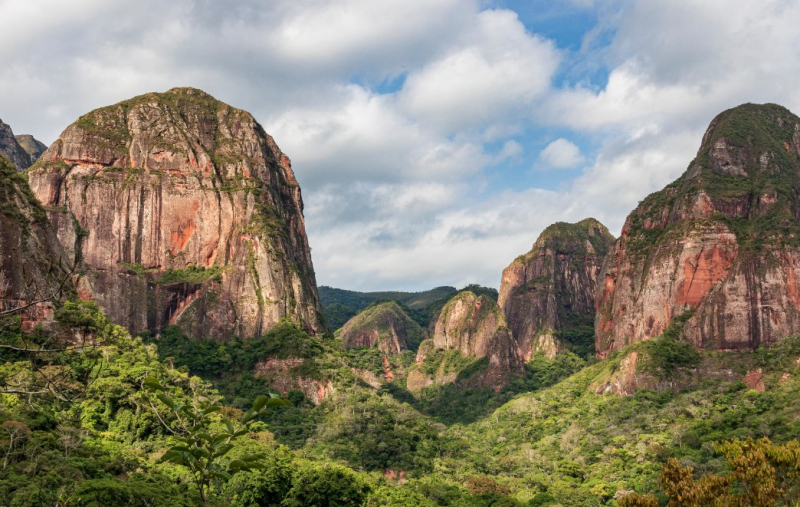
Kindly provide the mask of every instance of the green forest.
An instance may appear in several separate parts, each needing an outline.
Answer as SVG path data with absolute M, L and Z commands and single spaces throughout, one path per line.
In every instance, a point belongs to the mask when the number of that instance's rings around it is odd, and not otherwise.
M 296 506 L 333 505 L 405 506 L 418 505 L 615 505 L 622 491 L 639 493 L 625 497 L 625 505 L 701 504 L 703 487 L 732 494 L 729 505 L 792 505 L 800 499 L 800 396 L 800 336 L 787 338 L 774 347 L 736 353 L 690 351 L 668 336 L 634 346 L 644 357 L 654 384 L 629 397 L 603 393 L 600 387 L 617 373 L 628 349 L 601 360 L 586 360 L 567 352 L 549 360 L 539 355 L 528 363 L 523 374 L 499 393 L 487 388 L 463 389 L 454 383 L 411 394 L 397 380 L 373 388 L 354 372 L 383 370 L 382 356 L 373 349 L 345 349 L 330 336 L 312 337 L 286 320 L 260 339 L 198 342 L 187 339 L 178 328 L 167 328 L 158 336 L 133 337 L 110 321 L 91 303 L 67 301 L 56 312 L 57 327 L 23 332 L 18 317 L 5 317 L 2 323 L 1 503 L 10 506 L 59 505 L 273 505 Z M 298 389 L 280 396 L 252 371 L 259 360 L 304 357 L 292 376 L 331 382 L 334 390 L 316 406 Z M 755 487 L 771 500 L 761 503 L 735 500 Z M 759 389 L 750 388 L 740 379 L 753 369 L 761 372 Z M 81 337 L 74 346 L 54 347 L 59 332 Z M 393 356 L 391 367 L 402 373 L 413 357 Z M 742 459 L 759 467 L 757 475 L 742 472 Z M 693 491 L 698 503 L 682 503 L 675 498 Z

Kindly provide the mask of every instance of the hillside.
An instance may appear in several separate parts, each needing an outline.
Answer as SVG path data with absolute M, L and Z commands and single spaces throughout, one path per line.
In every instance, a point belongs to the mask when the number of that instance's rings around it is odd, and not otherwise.
M 0 156 L 0 505 L 256 506 L 481 507 L 682 505 L 692 488 L 706 489 L 697 505 L 796 505 L 800 497 L 800 304 L 795 305 L 795 266 L 800 228 L 800 120 L 782 107 L 747 105 L 722 113 L 712 123 L 690 168 L 678 181 L 645 199 L 630 215 L 617 242 L 597 220 L 553 224 L 504 271 L 500 292 L 476 285 L 427 291 L 364 293 L 322 287 L 317 295 L 299 192 L 289 161 L 252 117 L 192 88 L 145 95 L 83 115 L 25 173 Z M 323 310 L 337 319 L 355 313 L 332 335 L 324 323 Z
M 387 354 L 397 354 L 404 350 L 416 350 L 423 337 L 423 332 L 419 325 L 407 315 L 395 301 L 388 301 L 368 307 L 351 319 L 340 329 L 335 334 L 336 338 L 342 340 L 347 348 L 360 347 L 377 348 Z
M 428 291 L 416 292 L 387 291 L 381 292 L 360 292 L 334 288 L 326 286 L 319 286 L 319 292 L 320 300 L 326 320 L 333 331 L 343 326 L 346 322 L 371 304 L 379 301 L 390 300 L 402 303 L 409 308 L 415 310 L 422 310 L 429 305 L 446 297 L 457 290 L 453 287 L 438 287 Z
M 13 133 L 11 127 L 0 120 L 0 155 L 6 156 L 18 170 L 22 170 L 31 165 L 31 160 L 30 156 L 19 143 Z

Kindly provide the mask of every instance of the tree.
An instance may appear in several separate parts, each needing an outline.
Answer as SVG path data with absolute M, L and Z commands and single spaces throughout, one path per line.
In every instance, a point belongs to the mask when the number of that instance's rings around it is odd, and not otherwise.
M 301 469 L 295 474 L 292 487 L 282 505 L 286 507 L 346 507 L 362 505 L 366 499 L 370 489 L 354 472 L 347 468 L 336 465 L 329 465 L 325 466 L 313 466 Z
M 0 316 L 0 393 L 13 394 L 35 399 L 73 403 L 85 394 L 86 390 L 100 371 L 103 360 L 99 350 L 103 345 L 114 343 L 126 334 L 125 329 L 110 323 L 95 303 L 79 301 L 65 301 L 54 313 L 55 323 L 47 332 L 38 326 L 30 332 L 23 331 L 21 314 L 8 316 L 5 312 Z M 19 306 L 15 310 L 20 313 L 25 306 Z
M 151 397 L 146 398 L 164 428 L 171 433 L 177 444 L 170 447 L 158 461 L 180 465 L 188 469 L 198 490 L 202 505 L 206 506 L 212 487 L 219 487 L 239 472 L 261 469 L 265 454 L 248 454 L 231 461 L 225 457 L 234 446 L 232 442 L 250 432 L 249 426 L 268 409 L 289 403 L 273 394 L 256 398 L 251 409 L 245 412 L 238 421 L 233 421 L 221 415 L 222 406 L 195 392 L 186 403 L 179 403 L 171 394 L 171 388 L 153 376 L 142 381 L 142 388 L 156 397 L 167 410 L 163 415 Z
M 715 450 L 725 456 L 730 473 L 726 475 L 705 474 L 698 479 L 694 478 L 692 466 L 682 466 L 678 460 L 671 459 L 665 464 L 660 477 L 661 486 L 669 499 L 669 506 L 697 507 L 714 506 L 749 506 L 753 507 L 784 506 L 796 506 L 800 500 L 800 442 L 794 440 L 784 445 L 776 445 L 766 438 L 755 441 L 750 438 L 744 441 L 736 440 L 714 444 Z M 619 504 L 629 507 L 646 507 L 658 505 L 652 495 L 643 496 L 632 494 L 623 498 Z

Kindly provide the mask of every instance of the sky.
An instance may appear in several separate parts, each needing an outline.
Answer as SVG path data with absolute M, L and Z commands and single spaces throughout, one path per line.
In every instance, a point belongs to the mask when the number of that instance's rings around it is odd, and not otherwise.
M 145 93 L 184 85 L 199 88 L 232 105 L 251 112 L 290 158 L 304 196 L 306 225 L 318 284 L 355 290 L 423 290 L 442 285 L 462 287 L 472 282 L 498 288 L 503 268 L 529 249 L 541 231 L 551 223 L 596 217 L 618 236 L 626 216 L 644 197 L 679 177 L 694 157 L 706 127 L 717 113 L 742 103 L 779 103 L 800 114 L 800 1 L 778 0 L 219 0 L 0 0 L 0 118 L 19 134 L 31 134 L 49 144 L 82 113 Z

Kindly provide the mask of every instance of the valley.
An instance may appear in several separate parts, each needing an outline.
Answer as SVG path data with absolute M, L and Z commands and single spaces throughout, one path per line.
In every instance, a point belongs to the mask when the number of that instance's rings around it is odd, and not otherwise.
M 0 505 L 471 506 L 698 505 L 722 500 L 731 505 L 793 505 L 800 500 L 800 260 L 800 118 L 778 104 L 745 104 L 720 113 L 710 124 L 684 174 L 631 211 L 617 239 L 595 218 L 551 224 L 498 275 L 499 289 L 474 284 L 415 292 L 362 292 L 317 285 L 305 222 L 303 197 L 289 158 L 253 116 L 194 88 L 175 88 L 162 93 L 149 93 L 86 113 L 65 129 L 49 147 L 0 123 L 0 478 Z M 760 474 L 737 474 L 738 458 Z M 701 490 L 712 479 L 717 489 Z

